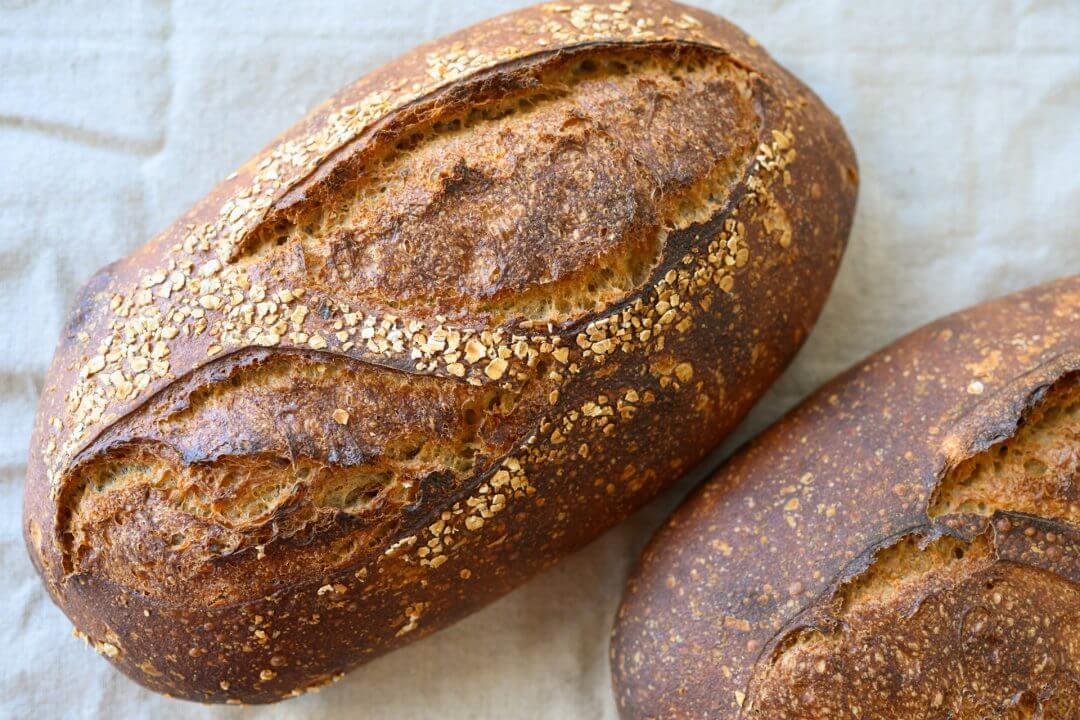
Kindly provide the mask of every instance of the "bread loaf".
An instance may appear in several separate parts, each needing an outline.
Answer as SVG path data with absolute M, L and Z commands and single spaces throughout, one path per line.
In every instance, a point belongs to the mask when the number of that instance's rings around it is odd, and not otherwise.
M 613 636 L 612 665 L 619 707 L 626 718 L 909 719 L 1080 718 L 1080 275 L 973 307 L 917 330 L 832 381 L 740 452 L 686 501 L 652 540 L 627 587 Z
M 851 220 L 857 184 L 853 153 L 835 116 L 741 32 L 717 18 L 665 1 L 612 5 L 544 5 L 503 16 L 418 49 L 344 89 L 231 176 L 161 236 L 93 277 L 72 310 L 41 398 L 26 492 L 25 531 L 31 554 L 53 597 L 91 644 L 140 683 L 175 696 L 205 701 L 270 702 L 329 681 L 347 669 L 445 626 L 499 596 L 612 526 L 697 462 L 735 424 L 787 363 L 812 326 L 836 271 Z

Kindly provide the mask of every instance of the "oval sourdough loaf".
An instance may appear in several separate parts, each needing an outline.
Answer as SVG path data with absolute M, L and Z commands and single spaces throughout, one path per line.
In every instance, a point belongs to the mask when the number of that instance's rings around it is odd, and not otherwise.
M 29 471 L 25 516 L 27 544 L 52 596 L 92 644 L 134 679 L 161 692 L 204 701 L 268 702 L 304 691 L 372 657 L 443 627 L 507 591 L 614 524 L 703 457 L 780 372 L 811 328 L 841 258 L 856 195 L 855 157 L 835 116 L 740 31 L 710 15 L 665 2 L 539 6 L 495 19 L 414 51 L 343 90 L 230 177 L 164 234 L 95 276 L 77 299 L 44 388 Z
M 612 665 L 619 706 L 625 718 L 956 719 L 1080 718 L 1080 275 L 974 307 L 919 329 L 832 381 L 740 452 L 681 506 L 651 542 L 628 585 L 613 636 Z

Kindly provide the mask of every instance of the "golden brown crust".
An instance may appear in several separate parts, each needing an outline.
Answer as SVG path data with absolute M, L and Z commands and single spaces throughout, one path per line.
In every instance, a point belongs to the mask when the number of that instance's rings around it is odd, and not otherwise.
M 620 520 L 701 458 L 737 421 L 792 357 L 812 325 L 834 276 L 851 221 L 857 180 L 853 154 L 838 122 L 811 93 L 723 20 L 664 1 L 604 7 L 579 4 L 529 7 L 420 48 L 343 90 L 239 170 L 160 237 L 96 275 L 79 296 L 47 378 L 33 440 L 24 512 L 27 546 L 53 597 L 97 648 L 137 681 L 162 692 L 205 701 L 269 702 L 326 681 L 354 665 L 444 626 L 507 591 Z
M 730 460 L 677 511 L 649 545 L 628 585 L 613 635 L 612 664 L 619 707 L 625 717 L 812 718 L 845 716 L 855 706 L 863 718 L 944 718 L 1071 717 L 1080 711 L 1080 483 L 1080 275 L 970 308 L 915 331 L 829 383 Z

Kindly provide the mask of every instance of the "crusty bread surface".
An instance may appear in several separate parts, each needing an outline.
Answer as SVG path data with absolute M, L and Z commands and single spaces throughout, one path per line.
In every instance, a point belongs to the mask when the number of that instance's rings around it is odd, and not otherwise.
M 271 702 L 325 683 L 349 668 L 445 626 L 513 588 L 626 516 L 700 460 L 744 414 L 788 362 L 811 328 L 836 272 L 851 221 L 858 181 L 853 152 L 837 120 L 812 93 L 778 66 L 745 34 L 716 17 L 672 3 L 649 1 L 600 6 L 576 3 L 536 6 L 482 23 L 411 52 L 341 91 L 238 170 L 164 233 L 94 276 L 76 300 L 46 380 L 32 443 L 24 511 L 26 543 L 51 595 L 86 640 L 139 683 L 174 696 L 210 702 Z
M 679 508 L 651 541 L 628 585 L 612 637 L 612 668 L 620 712 L 627 718 L 751 718 L 907 720 L 1080 717 L 1080 276 L 1073 276 L 968 309 L 917 330 L 832 381 L 732 458 Z

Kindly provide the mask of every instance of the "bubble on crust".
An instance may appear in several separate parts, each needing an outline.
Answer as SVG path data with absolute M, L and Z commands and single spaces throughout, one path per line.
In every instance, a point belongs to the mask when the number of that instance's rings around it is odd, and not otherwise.
M 819 712 L 837 695 L 831 675 L 842 660 L 881 617 L 896 617 L 902 624 L 917 616 L 932 597 L 947 600 L 985 573 L 996 561 L 988 530 L 968 541 L 948 535 L 929 539 L 915 532 L 878 551 L 867 568 L 843 584 L 826 604 L 828 625 L 792 631 L 778 644 L 756 681 L 763 694 L 756 699 L 755 710 L 767 714 L 770 708 L 812 706 Z M 960 463 L 943 478 L 927 510 L 931 521 L 959 514 L 972 514 L 988 518 L 1001 511 L 1026 513 L 1077 525 L 1079 518 L 1076 495 L 1077 453 L 1080 448 L 1080 374 L 1070 373 L 1053 385 L 1024 415 L 1012 436 Z M 1068 693 L 1052 692 L 1032 693 L 1030 688 L 1017 693 L 1006 717 L 1034 717 L 1068 700 Z M 957 621 L 958 641 L 978 645 L 994 617 L 984 606 L 976 604 Z M 979 588 L 988 592 L 991 605 L 1003 602 L 1034 602 L 1031 598 L 1003 601 L 1006 585 L 992 593 L 994 580 Z M 1061 608 L 1080 607 L 1074 584 L 1061 593 Z M 910 679 L 911 687 L 926 687 L 933 679 L 921 672 Z M 941 707 L 951 702 L 945 687 L 932 696 Z M 932 664 L 928 651 L 914 646 L 906 651 Z M 809 695 L 802 691 L 814 685 L 814 702 L 803 702 Z M 1017 573 L 1035 572 L 1018 566 Z
M 748 717 L 829 718 L 842 711 L 856 692 L 863 713 L 912 717 L 929 705 L 965 717 L 976 707 L 1000 707 L 1030 695 L 1026 709 L 1043 711 L 1070 703 L 1069 677 L 1075 677 L 1076 659 L 1068 660 L 1069 634 L 1061 631 L 1080 610 L 1080 591 L 1066 578 L 1021 565 L 997 563 L 988 534 L 979 535 L 969 542 L 945 535 L 929 541 L 912 533 L 879 552 L 868 569 L 846 584 L 833 599 L 830 626 L 793 632 L 773 652 L 771 661 L 761 665 L 753 681 Z M 1024 717 L 1025 703 L 1017 702 L 1012 717 Z M 1049 655 L 1065 661 L 1064 666 L 1045 662 Z M 1010 649 L 1008 659 L 1000 657 L 1002 646 Z

